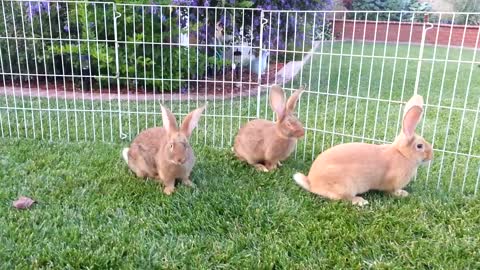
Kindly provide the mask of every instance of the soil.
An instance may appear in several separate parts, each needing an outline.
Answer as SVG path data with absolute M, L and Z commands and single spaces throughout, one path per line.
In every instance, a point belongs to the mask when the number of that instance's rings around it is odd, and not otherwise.
M 171 93 L 153 93 L 153 89 L 146 89 L 142 87 L 130 87 L 122 86 L 118 95 L 118 89 L 114 86 L 101 89 L 94 85 L 90 90 L 90 80 L 85 80 L 83 91 L 79 78 L 75 78 L 75 85 L 70 78 L 64 81 L 62 77 L 56 82 L 39 81 L 37 88 L 37 81 L 35 78 L 30 80 L 30 86 L 28 82 L 5 82 L 0 79 L 0 87 L 6 95 L 50 97 L 55 97 L 69 99 L 77 98 L 99 100 L 109 100 L 113 99 L 130 100 L 168 100 L 225 99 L 229 99 L 241 96 L 256 95 L 258 90 L 258 78 L 256 74 L 250 72 L 246 69 L 242 69 L 243 71 L 241 75 L 235 77 L 232 70 L 225 71 L 225 77 L 223 73 L 202 80 L 190 82 L 189 88 Z M 268 70 L 261 78 L 261 85 L 269 85 L 275 83 L 275 77 L 277 72 L 282 69 L 283 64 L 271 64 Z

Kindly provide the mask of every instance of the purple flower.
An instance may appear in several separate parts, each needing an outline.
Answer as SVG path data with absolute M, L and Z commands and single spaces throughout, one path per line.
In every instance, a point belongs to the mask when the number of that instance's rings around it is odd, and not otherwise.
M 63 28 L 63 29 L 65 32 L 69 32 L 70 30 L 68 25 L 65 25 Z
M 171 5 L 181 5 L 184 1 L 185 0 L 172 0 Z
M 209 0 L 205 0 L 203 6 L 206 7 L 210 6 Z
M 43 11 L 44 12 L 50 13 L 50 3 L 47 1 L 42 1 L 38 2 L 32 1 L 28 1 L 30 2 L 25 2 L 24 6 L 28 9 L 26 10 L 28 18 L 30 21 L 34 18 L 33 17 L 39 14 Z
M 158 6 L 150 6 L 150 9 L 147 10 L 147 13 L 153 14 L 157 14 L 158 10 Z
M 225 13 L 227 14 L 221 16 L 218 20 L 218 21 L 220 24 L 221 25 L 225 28 L 231 26 L 231 17 L 229 13 Z
M 180 9 L 180 16 L 179 21 L 181 28 L 189 27 L 188 26 L 188 20 L 189 14 L 188 14 L 186 9 L 185 8 L 181 8 L 183 9 Z
M 206 39 L 207 35 L 206 36 L 207 30 L 207 25 L 203 24 L 205 25 L 200 26 L 198 30 L 198 43 L 200 44 L 204 44 L 206 43 Z
M 93 28 L 95 26 L 94 22 L 90 22 L 89 25 L 90 28 Z
M 167 19 L 165 15 L 162 15 L 161 18 L 161 22 L 165 22 Z
M 44 2 L 40 2 L 41 9 L 47 11 L 49 14 L 50 10 L 50 3 L 47 1 L 42 1 Z
M 35 16 L 39 11 L 39 6 L 37 4 L 33 3 L 33 4 L 30 2 L 26 2 L 25 5 L 27 8 L 27 15 L 30 21 L 32 20 L 33 16 Z

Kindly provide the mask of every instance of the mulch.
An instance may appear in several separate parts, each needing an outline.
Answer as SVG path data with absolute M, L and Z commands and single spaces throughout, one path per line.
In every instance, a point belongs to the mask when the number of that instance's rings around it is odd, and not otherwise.
M 83 89 L 80 78 L 76 78 L 74 83 L 70 77 L 65 80 L 61 78 L 55 82 L 49 81 L 39 81 L 35 78 L 31 78 L 30 82 L 10 81 L 5 81 L 0 80 L 0 92 L 7 94 L 19 96 L 29 96 L 72 99 L 77 98 L 99 100 L 110 100 L 114 99 L 129 100 L 185 100 L 208 99 L 228 99 L 243 96 L 254 95 L 258 94 L 258 79 L 257 75 L 244 68 L 239 76 L 234 76 L 233 70 L 225 70 L 225 74 L 221 73 L 198 81 L 191 81 L 186 89 L 179 91 L 160 93 L 154 93 L 153 89 L 147 88 L 140 86 L 122 86 L 119 90 L 116 85 L 111 85 L 110 88 L 100 88 L 96 85 L 92 85 L 90 89 L 90 80 L 84 78 Z M 270 85 L 275 83 L 276 74 L 283 66 L 283 64 L 271 64 L 266 72 L 261 78 L 261 85 Z

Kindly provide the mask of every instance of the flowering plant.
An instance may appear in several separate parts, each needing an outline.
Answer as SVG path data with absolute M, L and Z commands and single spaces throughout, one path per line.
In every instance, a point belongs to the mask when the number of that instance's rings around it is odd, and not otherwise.
M 46 74 L 40 80 L 55 80 L 61 75 L 71 75 L 72 80 L 91 80 L 104 88 L 107 83 L 130 87 L 153 88 L 158 91 L 170 91 L 185 88 L 185 81 L 203 79 L 210 73 L 218 73 L 232 64 L 233 50 L 241 45 L 281 52 L 288 49 L 308 47 L 313 40 L 329 38 L 325 16 L 322 12 L 306 13 L 295 13 L 299 10 L 323 10 L 331 8 L 332 0 L 291 1 L 283 0 L 242 1 L 228 0 L 137 0 L 137 5 L 127 4 L 114 5 L 110 2 L 54 2 L 37 0 L 33 1 L 1 1 L 0 8 L 10 20 L 0 20 L 0 31 L 6 38 L 0 40 L 0 72 L 10 74 L 12 80 L 31 80 L 34 74 Z M 291 10 L 291 12 L 271 13 L 275 9 Z

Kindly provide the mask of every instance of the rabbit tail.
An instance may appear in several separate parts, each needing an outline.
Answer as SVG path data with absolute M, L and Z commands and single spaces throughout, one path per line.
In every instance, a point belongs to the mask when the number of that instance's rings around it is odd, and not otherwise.
M 300 173 L 295 173 L 293 177 L 294 181 L 300 186 L 305 189 L 305 190 L 310 191 L 310 182 L 308 178 L 304 174 Z
M 128 156 L 129 148 L 124 148 L 122 151 L 122 156 L 126 163 L 128 164 Z

